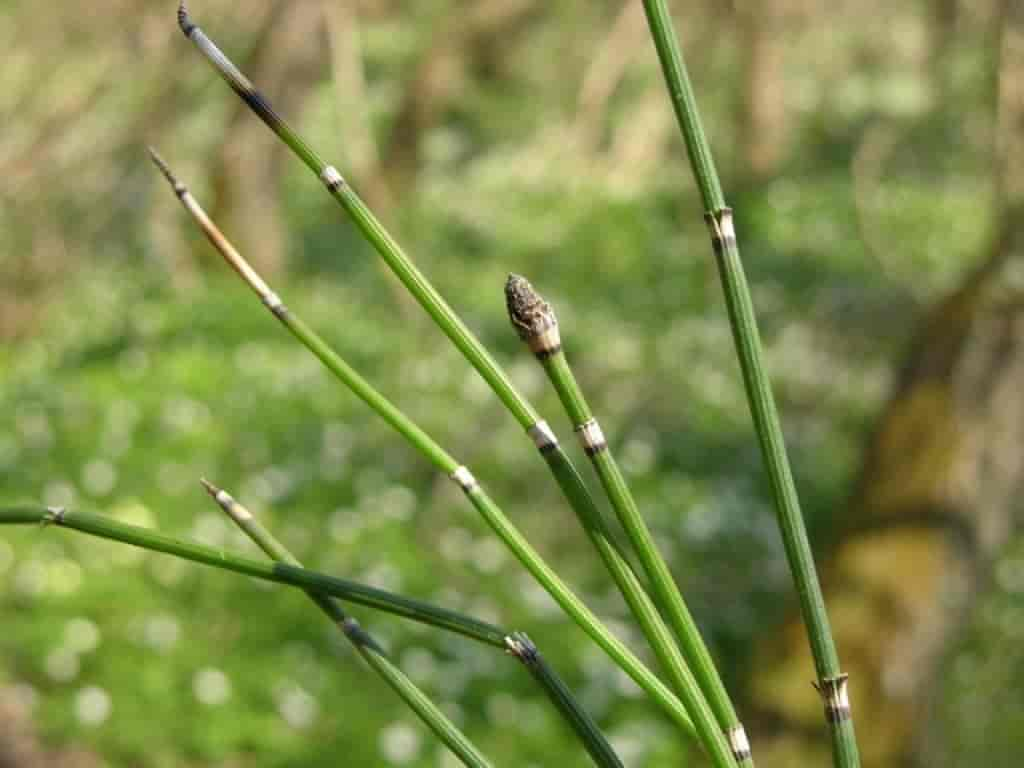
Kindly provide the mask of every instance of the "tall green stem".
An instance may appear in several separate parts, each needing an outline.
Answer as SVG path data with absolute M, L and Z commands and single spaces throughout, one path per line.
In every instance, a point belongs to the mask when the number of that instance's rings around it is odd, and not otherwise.
M 327 367 L 337 378 L 383 418 L 429 461 L 458 485 L 494 532 L 563 610 L 571 618 L 643 689 L 653 698 L 684 732 L 690 735 L 697 733 L 712 757 L 726 755 L 730 759 L 720 765 L 730 765 L 731 757 L 721 735 L 702 722 L 706 713 L 699 708 L 685 707 L 628 648 L 618 640 L 539 555 L 480 486 L 468 468 L 458 462 L 410 419 L 349 366 L 325 341 L 284 305 L 281 299 L 255 271 L 218 229 L 188 190 L 172 173 L 160 157 L 151 150 L 153 160 L 171 185 L 185 208 L 201 228 L 208 239 L 283 325 Z M 697 688 L 692 693 L 699 697 Z
M 667 565 L 658 550 L 653 536 L 642 517 L 622 473 L 569 365 L 562 346 L 558 321 L 552 306 L 539 296 L 528 281 L 516 275 L 510 275 L 505 287 L 507 307 L 512 325 L 543 366 L 580 438 L 584 451 L 592 462 L 611 503 L 637 554 L 652 586 L 659 608 L 674 632 L 689 666 L 729 742 L 738 763 L 747 766 L 753 765 L 747 737 L 697 626 L 682 597 Z
M 774 399 L 764 363 L 752 300 L 741 263 L 731 209 L 727 207 L 693 92 L 665 0 L 643 0 L 644 8 L 704 207 L 753 420 L 768 473 L 788 563 L 793 576 L 818 678 L 816 685 L 823 698 L 826 718 L 831 730 L 834 762 L 838 768 L 855 768 L 860 763 L 847 691 L 847 675 L 842 674 L 793 479 Z
M 383 650 L 354 618 L 348 616 L 336 600 L 315 591 L 307 591 L 308 595 L 350 642 L 367 663 L 464 765 L 473 768 L 491 768 L 491 763 L 462 732 L 387 656 Z M 302 568 L 300 561 L 244 507 L 238 503 L 226 492 L 203 480 L 203 486 L 217 503 L 239 527 L 274 561 Z

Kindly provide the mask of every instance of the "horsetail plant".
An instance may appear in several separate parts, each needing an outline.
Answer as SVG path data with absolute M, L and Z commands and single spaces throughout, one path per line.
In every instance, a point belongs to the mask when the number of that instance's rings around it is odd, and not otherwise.
M 108 516 L 69 511 L 60 507 L 24 506 L 0 507 L 0 525 L 56 526 L 277 584 L 296 587 L 306 592 L 329 616 L 375 671 L 410 705 L 467 766 L 491 766 L 485 758 L 387 658 L 380 646 L 331 598 L 352 603 L 457 634 L 511 655 L 524 665 L 582 741 L 596 764 L 602 768 L 621 766 L 616 754 L 588 714 L 526 636 L 430 603 L 303 568 L 249 512 L 221 490 L 203 480 L 204 487 L 246 533 L 277 562 L 273 566 L 231 552 L 163 534 L 151 529 L 121 522 Z M 430 720 L 432 711 L 440 715 L 440 720 Z M 443 735 L 434 726 L 445 729 Z
M 315 591 L 307 591 L 308 596 L 326 615 L 358 652 L 372 670 L 380 676 L 435 735 L 469 768 L 492 768 L 492 764 L 446 715 L 389 659 L 383 649 L 356 620 L 348 615 L 336 600 Z M 215 486 L 205 479 L 201 479 L 201 484 L 214 500 L 241 530 L 275 562 L 301 567 L 300 561 L 243 506 L 224 490 Z
M 681 647 L 688 663 L 729 742 L 737 764 L 753 766 L 749 742 L 705 643 L 641 514 L 597 420 L 580 388 L 564 353 L 557 317 L 551 305 L 540 297 L 525 278 L 513 274 L 508 277 L 505 287 L 506 304 L 512 326 L 543 367 L 579 437 L 585 454 L 589 457 L 650 582 L 660 608 Z
M 354 620 L 345 616 L 344 612 L 335 601 L 311 591 L 309 596 L 332 620 L 368 661 L 437 735 L 467 765 L 489 765 L 468 740 L 406 676 L 387 657 L 384 652 Z M 622 768 L 621 762 L 599 728 L 525 634 L 513 633 L 506 637 L 507 652 L 521 662 L 542 687 L 559 712 L 579 737 L 598 768 Z M 251 512 L 228 493 L 202 478 L 202 486 L 237 526 L 273 560 L 301 567 L 301 563 Z
M 623 768 L 623 764 L 594 722 L 580 705 L 567 687 L 541 655 L 535 645 L 526 634 L 520 632 L 512 635 L 508 640 L 509 652 L 520 660 L 537 682 L 541 685 L 551 701 L 572 727 L 582 741 L 595 764 L 604 768 Z
M 55 526 L 161 553 L 269 582 L 288 585 L 381 611 L 457 634 L 486 645 L 505 650 L 510 633 L 493 624 L 423 601 L 285 563 L 269 564 L 220 549 L 166 535 L 147 528 L 120 522 L 108 516 L 82 512 L 72 512 L 60 507 L 16 506 L 0 508 L 0 524 L 34 524 L 42 527 Z
M 457 484 L 491 529 L 563 610 L 621 668 L 654 699 L 684 733 L 698 738 L 716 766 L 733 766 L 735 762 L 724 735 L 717 727 L 714 716 L 692 676 L 677 698 L 599 619 L 540 556 L 484 490 L 468 468 L 456 460 L 429 435 L 357 373 L 314 331 L 292 312 L 219 230 L 188 190 L 173 174 L 157 153 L 150 149 L 152 159 L 174 190 L 182 204 L 210 241 L 234 270 L 249 286 L 273 315 L 334 374 L 336 378 L 367 404 L 439 470 Z
M 669 675 L 676 694 L 683 698 L 691 676 L 683 667 L 677 650 L 671 647 L 671 637 L 627 559 L 609 534 L 598 507 L 578 471 L 549 425 L 517 390 L 497 362 L 411 260 L 335 167 L 326 163 L 272 107 L 250 81 L 194 22 L 182 0 L 178 10 L 178 22 L 183 33 L 209 61 L 237 95 L 322 182 L 401 282 L 475 369 L 530 437 L 609 572 Z
M 726 204 L 710 147 L 701 120 L 694 94 L 665 0 L 642 0 L 647 20 L 702 200 L 749 403 L 761 451 L 765 461 L 787 558 L 794 580 L 818 678 L 814 684 L 823 699 L 825 717 L 830 729 L 834 764 L 839 768 L 856 768 L 860 764 L 847 688 L 848 676 L 842 673 L 788 459 L 782 430 L 764 362 L 752 299 L 742 266 L 733 221 L 733 211 Z

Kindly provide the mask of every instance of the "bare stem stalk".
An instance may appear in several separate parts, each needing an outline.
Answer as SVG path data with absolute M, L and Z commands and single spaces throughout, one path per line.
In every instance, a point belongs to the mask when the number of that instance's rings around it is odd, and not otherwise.
M 726 205 L 720 182 L 673 25 L 665 0 L 643 0 L 648 23 L 703 203 L 705 220 L 709 229 L 755 429 L 768 474 L 788 563 L 792 573 L 817 672 L 816 686 L 822 697 L 833 746 L 833 761 L 837 768 L 857 768 L 860 762 L 847 691 L 847 675 L 842 674 L 791 470 L 772 390 L 764 362 L 752 299 L 741 262 L 731 209 Z
M 473 768 L 492 768 L 492 764 L 465 735 L 387 656 L 381 647 L 357 621 L 348 615 L 336 600 L 316 591 L 307 591 L 308 595 L 350 642 L 367 663 L 422 721 L 459 759 L 466 766 Z M 208 493 L 232 520 L 274 561 L 301 568 L 301 562 L 244 507 L 225 491 L 202 479 L 201 483 Z

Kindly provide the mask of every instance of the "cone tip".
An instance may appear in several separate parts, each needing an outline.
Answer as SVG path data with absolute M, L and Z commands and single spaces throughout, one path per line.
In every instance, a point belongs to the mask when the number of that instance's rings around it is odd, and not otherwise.
M 527 340 L 536 336 L 557 323 L 553 309 L 536 291 L 529 281 L 520 275 L 509 274 L 505 287 L 506 303 L 510 321 L 522 339 Z

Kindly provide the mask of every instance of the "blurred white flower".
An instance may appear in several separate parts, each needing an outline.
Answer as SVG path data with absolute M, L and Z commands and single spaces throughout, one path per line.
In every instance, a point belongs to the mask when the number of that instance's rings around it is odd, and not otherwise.
M 81 724 L 91 726 L 98 726 L 107 720 L 112 709 L 112 704 L 110 696 L 105 690 L 97 686 L 87 686 L 79 691 L 76 695 L 74 705 L 75 715 Z

